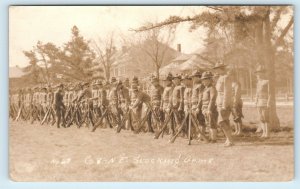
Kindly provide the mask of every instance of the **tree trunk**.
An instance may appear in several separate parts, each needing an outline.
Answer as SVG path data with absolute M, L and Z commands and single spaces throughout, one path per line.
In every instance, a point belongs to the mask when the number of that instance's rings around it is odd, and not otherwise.
M 160 77 L 159 72 L 160 68 L 158 67 L 156 67 L 156 75 L 159 81 Z
M 270 21 L 269 14 L 270 16 L 270 11 L 269 9 L 264 19 L 264 28 L 263 26 L 264 32 L 264 41 L 264 45 L 263 43 L 264 49 L 264 63 L 268 72 L 268 76 L 270 88 L 270 97 L 271 95 L 270 104 L 270 110 L 269 114 L 270 118 L 270 125 L 271 129 L 278 129 L 280 126 L 280 124 L 276 109 L 276 84 L 275 63 L 275 50 L 272 45 L 271 42 L 271 32 Z
M 109 81 L 110 79 L 110 67 L 106 66 L 104 66 L 105 76 L 106 81 Z

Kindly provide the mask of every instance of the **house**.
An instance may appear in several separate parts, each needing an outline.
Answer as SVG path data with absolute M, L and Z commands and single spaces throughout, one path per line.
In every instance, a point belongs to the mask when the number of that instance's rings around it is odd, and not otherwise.
M 147 53 L 144 49 L 147 44 L 142 44 L 129 47 L 123 46 L 121 50 L 117 51 L 115 59 L 111 66 L 111 76 L 121 79 L 129 78 L 130 79 L 134 77 L 135 76 L 139 78 L 142 80 L 148 78 L 151 74 L 155 73 L 156 69 L 155 64 L 154 66 L 153 59 Z M 163 54 L 159 54 L 156 56 L 164 56 L 164 59 L 163 66 L 170 64 L 173 59 L 178 55 L 177 51 L 167 46 L 167 47 L 162 44 L 160 46 L 164 46 L 166 50 Z

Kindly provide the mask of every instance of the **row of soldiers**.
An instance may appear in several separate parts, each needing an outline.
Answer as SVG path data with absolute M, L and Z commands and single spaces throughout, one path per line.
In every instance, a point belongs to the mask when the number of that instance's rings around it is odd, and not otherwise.
M 145 132 L 151 132 L 155 133 L 155 139 L 168 133 L 171 137 L 169 142 L 174 142 L 177 136 L 187 137 L 190 145 L 192 139 L 201 140 L 207 142 L 215 143 L 217 138 L 217 127 L 223 132 L 226 138 L 224 146 L 232 146 L 234 143 L 231 130 L 229 118 L 232 113 L 235 127 L 234 135 L 242 135 L 242 120 L 243 116 L 242 109 L 243 103 L 241 97 L 241 88 L 234 73 L 228 71 L 225 64 L 219 63 L 210 71 L 202 72 L 194 71 L 191 76 L 187 75 L 172 75 L 170 72 L 163 80 L 165 87 L 161 86 L 158 77 L 151 77 L 151 86 L 148 93 L 142 90 L 138 78 L 134 77 L 130 85 L 128 78 L 123 82 L 113 77 L 110 82 L 102 82 L 98 80 L 91 83 L 87 82 L 74 85 L 66 85 L 60 84 L 52 88 L 37 88 L 22 90 L 15 94 L 10 95 L 10 117 L 15 120 L 24 119 L 22 120 L 38 121 L 42 124 L 47 123 L 54 125 L 56 122 L 57 128 L 75 125 L 79 128 L 84 124 L 88 127 L 92 126 L 93 133 L 98 127 L 107 128 L 105 127 L 115 128 L 118 133 L 123 129 L 133 131 L 134 133 Z M 259 112 L 263 123 L 261 129 L 263 133 L 262 137 L 268 137 L 269 133 L 266 120 L 267 108 L 260 107 Z M 259 103 L 264 102 L 260 98 L 266 98 L 265 95 L 259 95 L 265 92 L 265 87 L 261 87 L 260 93 L 258 90 L 257 101 Z M 260 77 L 264 70 L 256 71 Z

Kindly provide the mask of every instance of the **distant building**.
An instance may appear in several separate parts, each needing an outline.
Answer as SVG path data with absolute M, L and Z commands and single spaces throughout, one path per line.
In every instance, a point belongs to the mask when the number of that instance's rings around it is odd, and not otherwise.
M 137 78 L 143 79 L 148 77 L 152 74 L 155 73 L 155 67 L 151 58 L 142 48 L 143 47 L 137 46 L 129 47 L 123 46 L 122 49 L 116 52 L 115 60 L 112 64 L 111 69 L 111 76 L 121 79 L 129 78 L 130 80 L 134 76 L 139 77 Z M 165 53 L 164 56 L 164 62 L 163 66 L 170 64 L 173 59 L 181 53 L 169 47 L 166 48 L 168 48 Z
M 9 88 L 11 89 L 20 87 L 24 86 L 24 80 L 22 78 L 25 74 L 22 69 L 22 68 L 18 67 L 20 66 L 16 66 L 14 67 L 9 67 Z
M 9 78 L 19 78 L 23 76 L 24 74 L 25 76 L 25 74 L 22 69 L 23 68 L 18 67 L 20 66 L 17 66 L 13 67 L 9 67 Z

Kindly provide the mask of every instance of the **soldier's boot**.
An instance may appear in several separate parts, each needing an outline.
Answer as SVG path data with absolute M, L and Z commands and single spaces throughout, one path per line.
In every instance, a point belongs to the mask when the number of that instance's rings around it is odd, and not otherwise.
M 234 122 L 234 133 L 233 131 L 232 135 L 237 135 L 238 131 L 238 123 Z
M 205 135 L 206 127 L 202 126 L 200 128 L 200 132 L 204 135 Z M 200 135 L 199 138 L 200 141 L 206 141 L 202 135 Z
M 215 129 L 210 129 L 210 140 L 211 138 L 210 142 L 212 143 L 216 143 L 217 134 L 217 130 Z
M 260 124 L 257 128 L 256 133 L 261 133 L 263 130 L 263 124 Z
M 241 121 L 237 123 L 238 127 L 237 137 L 238 136 L 239 136 L 243 135 L 242 128 L 242 122 Z
M 233 145 L 234 143 L 233 144 L 233 139 L 231 133 L 231 129 L 229 125 L 229 122 L 227 121 L 225 121 L 221 123 L 221 127 L 226 138 L 226 140 L 224 144 L 225 147 L 228 147 Z
M 270 131 L 269 124 L 267 123 L 265 123 L 265 138 L 269 138 L 270 136 Z
M 261 123 L 262 132 L 262 136 L 261 134 L 260 138 L 264 138 L 265 136 L 266 131 L 265 133 L 266 128 L 264 123 Z

